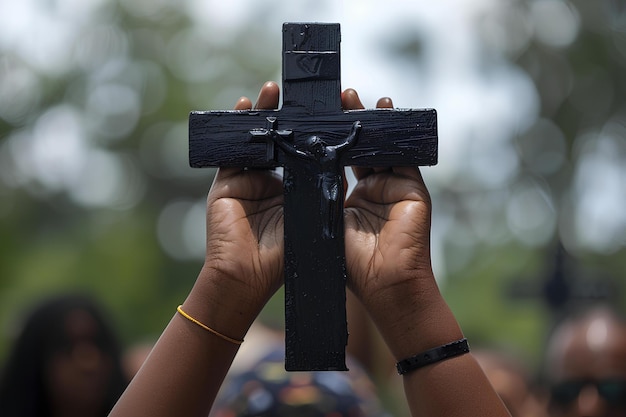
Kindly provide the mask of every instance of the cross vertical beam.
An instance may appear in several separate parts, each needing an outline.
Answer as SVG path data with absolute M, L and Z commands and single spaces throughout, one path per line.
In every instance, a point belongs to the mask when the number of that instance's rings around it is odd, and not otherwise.
M 319 181 L 323 181 L 321 168 L 312 163 L 304 163 L 295 156 L 287 156 L 293 160 L 284 165 L 285 203 L 284 217 L 285 239 L 285 305 L 286 351 L 285 365 L 287 370 L 346 370 L 345 351 L 348 336 L 346 318 L 346 272 L 344 256 L 343 205 L 337 227 L 341 230 L 333 239 L 323 238 L 325 234 L 319 232 L 329 225 L 320 216 L 321 206 L 325 204 Z M 284 24 L 283 29 L 283 105 L 304 118 L 313 114 L 341 111 L 340 52 L 340 29 L 338 24 L 326 25 L 314 25 Z M 307 195 L 306 190 L 319 190 L 308 195 L 305 203 L 299 201 L 302 195 Z M 311 251 L 312 247 L 317 253 L 313 257 Z

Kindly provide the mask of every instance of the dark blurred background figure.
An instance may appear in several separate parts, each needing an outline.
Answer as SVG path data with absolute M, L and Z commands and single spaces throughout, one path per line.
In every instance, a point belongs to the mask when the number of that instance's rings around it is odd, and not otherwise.
M 566 318 L 556 327 L 549 340 L 546 355 L 546 362 L 544 368 L 546 381 L 550 389 L 550 402 L 549 407 L 550 415 L 554 417 L 626 417 L 626 319 L 608 305 L 596 305 L 587 308 Z
M 20 332 L 3 366 L 0 382 L 0 415 L 4 417 L 29 417 L 33 416 L 68 417 L 89 417 L 106 416 L 127 384 L 121 365 L 121 348 L 100 306 L 88 296 L 76 294 L 64 294 L 47 299 L 38 304 L 26 317 Z
M 473 349 L 474 355 L 496 391 L 507 407 L 512 417 L 547 417 L 546 407 L 539 392 L 533 382 L 532 373 L 529 368 L 522 360 L 507 352 L 495 349 L 483 349 Z

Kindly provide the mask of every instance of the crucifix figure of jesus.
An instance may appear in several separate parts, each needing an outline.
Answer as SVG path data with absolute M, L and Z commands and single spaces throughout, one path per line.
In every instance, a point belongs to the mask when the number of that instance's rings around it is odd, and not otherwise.
M 311 136 L 306 140 L 304 149 L 300 149 L 287 141 L 283 140 L 283 136 L 276 134 L 272 135 L 272 139 L 287 155 L 312 161 L 317 162 L 319 171 L 312 175 L 318 179 L 318 188 L 321 193 L 319 212 L 323 221 L 323 239 L 333 239 L 337 237 L 343 216 L 343 206 L 339 199 L 344 197 L 343 182 L 343 168 L 339 160 L 340 152 L 352 146 L 356 143 L 361 127 L 360 122 L 356 121 L 352 126 L 350 133 L 344 142 L 334 145 L 327 145 L 323 139 L 315 135 Z M 254 136 L 257 132 L 251 132 Z
M 284 199 L 286 360 L 286 370 L 346 370 L 345 349 L 348 337 L 345 306 L 346 276 L 343 210 L 344 166 L 361 166 L 378 167 L 432 165 L 437 164 L 437 121 L 435 109 L 413 110 L 384 109 L 344 111 L 341 106 L 340 60 L 339 55 L 340 32 L 338 24 L 288 23 L 283 25 L 283 104 L 280 110 L 199 111 L 191 113 L 189 123 L 190 166 L 195 167 L 212 167 L 283 168 Z

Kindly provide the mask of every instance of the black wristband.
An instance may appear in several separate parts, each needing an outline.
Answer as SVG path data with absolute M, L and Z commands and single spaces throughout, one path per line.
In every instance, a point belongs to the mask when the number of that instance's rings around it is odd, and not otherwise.
M 466 337 L 463 339 L 425 351 L 412 357 L 399 361 L 396 365 L 398 374 L 402 375 L 420 368 L 446 359 L 461 355 L 469 352 L 470 350 Z

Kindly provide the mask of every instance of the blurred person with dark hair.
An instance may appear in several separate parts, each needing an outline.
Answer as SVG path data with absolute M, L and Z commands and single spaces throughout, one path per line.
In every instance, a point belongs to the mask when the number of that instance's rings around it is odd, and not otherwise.
M 626 320 L 615 311 L 607 306 L 596 306 L 566 319 L 555 329 L 548 343 L 545 372 L 547 381 L 550 387 L 550 415 L 556 417 L 626 417 Z
M 9 355 L 6 359 L 0 381 L 0 415 L 4 417 L 32 417 L 36 416 L 65 417 L 89 417 L 106 416 L 127 384 L 121 365 L 121 350 L 117 340 L 100 307 L 90 298 L 82 295 L 66 294 L 47 299 L 37 306 L 26 319 Z

